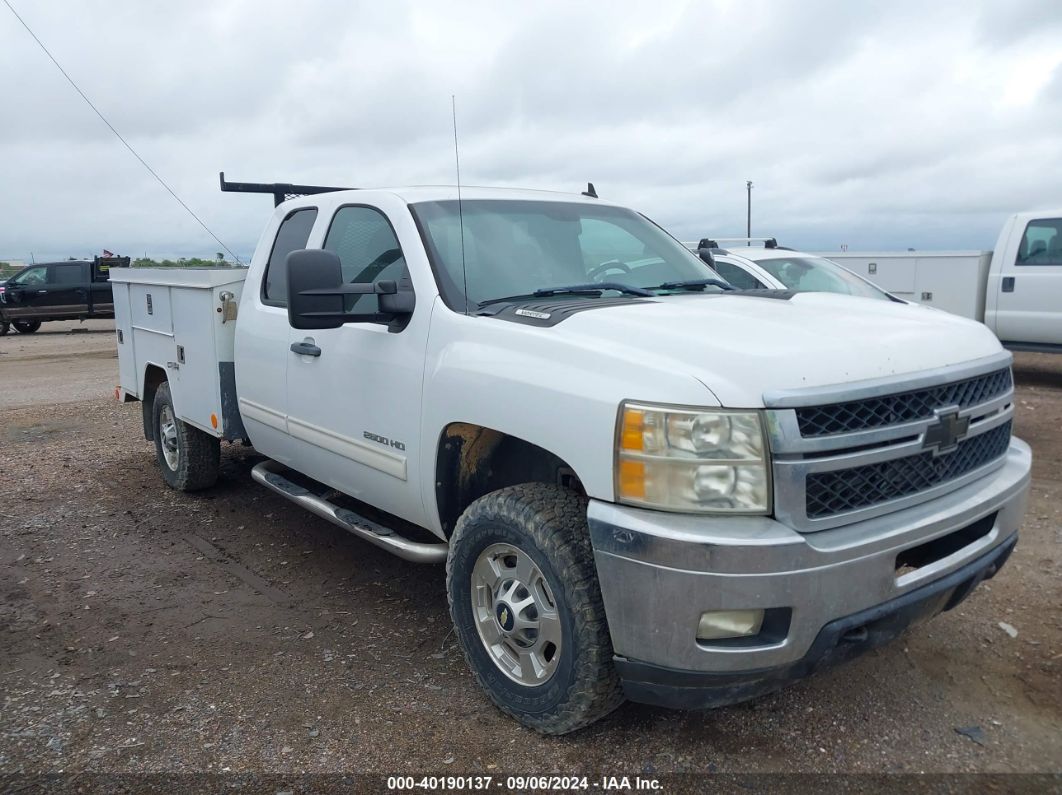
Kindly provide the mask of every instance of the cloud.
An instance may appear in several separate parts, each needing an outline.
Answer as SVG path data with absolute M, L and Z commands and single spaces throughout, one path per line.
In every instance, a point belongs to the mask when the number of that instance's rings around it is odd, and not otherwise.
M 1057 2 L 815 2 L 560 3 L 292 3 L 221 0 L 208 4 L 21 2 L 16 7 L 67 70 L 138 151 L 234 250 L 249 254 L 270 211 L 269 199 L 220 194 L 216 174 L 223 168 L 231 179 L 373 185 L 453 182 L 450 95 L 457 97 L 463 178 L 471 183 L 579 190 L 591 179 L 604 196 L 635 206 L 684 238 L 733 235 L 745 229 L 745 179 L 753 179 L 753 230 L 801 247 L 990 247 L 1006 212 L 1060 204 L 1056 173 L 1062 154 L 1062 11 Z M 94 116 L 6 9 L 0 9 L 0 71 L 6 114 L 0 129 L 0 257 L 81 255 L 102 248 L 160 255 L 212 254 L 218 248 Z

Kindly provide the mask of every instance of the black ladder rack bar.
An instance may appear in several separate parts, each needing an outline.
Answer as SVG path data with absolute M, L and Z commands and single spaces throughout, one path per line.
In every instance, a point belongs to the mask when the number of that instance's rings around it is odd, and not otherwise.
M 309 195 L 348 190 L 355 190 L 355 188 L 289 184 L 285 183 L 255 183 L 226 181 L 224 172 L 220 172 L 220 189 L 224 192 L 262 193 L 273 195 L 275 206 L 285 201 L 288 196 Z

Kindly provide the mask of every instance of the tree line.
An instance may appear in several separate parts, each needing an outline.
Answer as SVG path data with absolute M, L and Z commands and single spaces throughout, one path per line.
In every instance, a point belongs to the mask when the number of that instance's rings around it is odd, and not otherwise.
M 160 267 L 164 268 L 177 267 L 230 267 L 235 264 L 225 259 L 223 253 L 219 252 L 212 258 L 196 257 L 172 259 L 165 258 L 160 260 L 148 257 L 141 257 L 132 259 L 130 264 L 134 267 Z M 13 265 L 8 262 L 0 261 L 0 280 L 9 278 L 27 265 Z M 70 256 L 70 260 L 79 259 Z
M 198 257 L 158 260 L 146 257 L 134 258 L 131 262 L 132 267 L 161 267 L 165 268 L 174 267 L 226 267 L 235 264 L 226 260 L 222 254 L 218 252 L 212 260 Z

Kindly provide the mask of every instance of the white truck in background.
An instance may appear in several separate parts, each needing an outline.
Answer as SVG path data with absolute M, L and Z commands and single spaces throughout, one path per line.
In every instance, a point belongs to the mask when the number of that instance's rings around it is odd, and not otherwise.
M 993 251 L 819 252 L 819 256 L 827 257 L 896 296 L 982 322 L 1011 350 L 1045 352 L 1062 352 L 1062 210 L 1017 213 L 1007 218 Z
M 164 480 L 179 491 L 209 488 L 218 477 L 221 441 L 249 441 L 265 459 L 251 471 L 254 481 L 382 549 L 411 561 L 447 564 L 446 588 L 456 636 L 479 685 L 500 709 L 541 733 L 559 734 L 580 729 L 628 699 L 678 708 L 705 708 L 747 700 L 876 647 L 957 604 L 1002 567 L 1017 541 L 1029 487 L 1031 449 L 1011 434 L 1014 408 L 1011 356 L 982 324 L 899 302 L 824 293 L 736 291 L 680 243 L 638 213 L 587 194 L 443 187 L 360 190 L 221 182 L 223 189 L 273 193 L 278 203 L 247 269 L 127 269 L 113 274 L 121 400 L 138 402 Z

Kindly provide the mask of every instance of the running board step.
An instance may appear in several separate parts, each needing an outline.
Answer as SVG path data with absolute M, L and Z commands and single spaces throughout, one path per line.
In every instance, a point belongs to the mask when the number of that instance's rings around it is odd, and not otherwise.
M 361 538 L 403 559 L 420 563 L 440 563 L 446 560 L 449 546 L 445 543 L 425 543 L 410 541 L 394 531 L 355 512 L 337 505 L 284 477 L 287 467 L 275 461 L 267 460 L 255 466 L 251 473 L 254 480 L 304 508 Z

